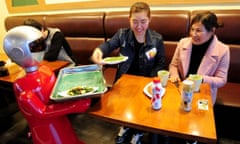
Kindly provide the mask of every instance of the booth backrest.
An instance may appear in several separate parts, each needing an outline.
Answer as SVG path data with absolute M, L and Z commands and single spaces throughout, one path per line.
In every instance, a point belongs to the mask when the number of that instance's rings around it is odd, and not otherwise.
M 56 27 L 60 28 L 69 42 L 74 53 L 78 58 L 81 64 L 90 64 L 89 57 L 91 56 L 92 50 L 96 47 L 101 43 L 109 39 L 116 33 L 119 28 L 129 27 L 129 19 L 128 21 L 129 11 L 120 11 L 118 12 L 104 12 L 76 13 L 60 14 L 38 15 L 32 15 L 10 16 L 6 18 L 5 22 L 6 30 L 8 30 L 13 27 L 22 24 L 24 20 L 28 18 L 32 18 L 37 20 L 46 26 L 52 27 Z M 183 37 L 187 36 L 188 34 L 190 22 L 191 17 L 197 13 L 204 10 L 195 10 L 191 11 L 185 10 L 153 10 L 151 14 L 152 15 L 152 19 L 150 23 L 150 28 L 158 32 L 163 36 L 166 54 L 166 70 L 168 65 L 170 62 L 174 52 L 178 41 Z M 230 52 L 231 56 L 229 72 L 228 79 L 229 82 L 236 82 L 240 83 L 240 78 L 237 73 L 240 73 L 240 61 L 239 57 L 240 53 L 240 10 L 210 10 L 215 12 L 219 19 L 224 25 L 224 27 L 217 29 L 217 35 L 220 41 L 224 42 L 230 46 Z
M 225 44 L 229 45 L 230 49 L 230 64 L 228 77 L 228 81 L 231 82 L 235 82 L 240 83 L 240 76 L 237 76 L 240 72 L 240 28 L 239 29 L 240 23 L 240 11 L 238 10 L 216 10 L 212 12 L 215 12 L 219 20 L 224 24 L 223 28 L 219 28 L 217 31 L 217 35 L 220 41 L 224 42 Z
M 69 42 L 74 53 L 82 64 L 91 64 L 90 57 L 93 51 L 93 49 L 103 42 L 111 38 L 116 33 L 119 28 L 129 27 L 128 15 L 129 16 L 128 11 L 121 11 L 119 12 L 102 12 L 80 13 L 57 14 L 41 15 L 32 15 L 10 16 L 5 19 L 5 25 L 7 30 L 18 25 L 21 25 L 25 19 L 32 18 L 37 20 L 47 26 L 56 27 L 60 28 Z M 216 13 L 219 20 L 223 22 L 224 26 L 225 27 L 217 29 L 216 33 L 219 39 L 219 40 L 230 46 L 230 65 L 227 84 L 223 87 L 219 88 L 217 99 L 215 106 L 215 111 L 221 115 L 215 115 L 218 130 L 221 129 L 230 135 L 237 135 L 231 131 L 239 125 L 239 119 L 236 119 L 236 115 L 235 111 L 239 111 L 240 107 L 240 29 L 240 10 L 210 10 Z M 191 17 L 202 10 L 195 10 L 191 11 L 185 10 L 154 10 L 152 13 L 152 19 L 150 24 L 150 28 L 158 32 L 163 36 L 166 56 L 166 69 L 167 69 L 174 53 L 178 42 L 181 38 L 188 36 L 188 32 L 189 30 Z M 115 79 L 116 66 L 104 66 L 104 77 L 108 86 L 112 86 Z M 234 109 L 233 113 L 229 111 L 227 116 L 229 121 L 227 125 L 225 119 L 221 119 L 226 117 L 226 113 L 222 113 L 222 109 L 226 110 L 229 107 Z M 119 51 L 115 51 L 112 55 L 117 55 Z M 225 126 L 231 130 L 226 130 L 226 128 L 220 126 Z M 216 107 L 220 107 L 220 109 L 216 108 Z
M 227 44 L 240 44 L 240 28 L 239 30 L 240 22 L 240 10 L 210 10 L 213 12 L 217 15 L 219 22 L 223 24 L 223 27 L 218 29 L 217 29 L 216 33 L 220 41 L 221 41 Z M 196 11 L 192 11 L 192 16 L 199 12 L 202 12 L 202 10 L 194 10 Z
M 64 34 L 70 45 L 74 54 L 82 64 L 90 64 L 91 62 L 89 59 L 94 48 L 105 41 L 104 26 L 103 27 L 104 16 L 104 12 L 95 12 L 93 13 L 78 13 L 64 14 L 42 15 L 21 16 L 17 16 L 9 17 L 5 20 L 6 28 L 7 30 L 18 25 L 22 25 L 24 20 L 28 19 L 29 18 L 35 19 L 42 23 L 44 26 L 51 27 L 56 27 L 60 29 Z
M 28 19 L 29 18 L 34 19 L 41 23 L 43 26 L 44 24 L 44 18 L 47 16 L 45 15 L 23 15 L 19 16 L 10 16 L 5 19 L 5 27 L 7 31 L 12 28 L 20 25 L 23 25 L 24 20 Z
M 64 34 L 67 40 L 68 40 L 73 52 L 78 59 L 81 63 L 82 64 L 88 64 L 92 62 L 88 59 L 91 55 L 91 51 L 100 44 L 104 42 L 105 40 L 103 21 L 104 21 L 104 15 L 103 11 L 98 13 L 84 13 L 70 14 L 66 14 L 48 15 L 45 20 L 45 23 L 47 27 L 57 27 L 61 29 L 61 30 Z
M 186 36 L 188 33 L 189 24 L 190 18 L 190 13 L 189 11 L 177 10 L 176 11 L 170 10 L 156 10 L 151 12 L 152 19 L 151 20 L 150 25 L 149 27 L 162 35 L 165 41 L 177 41 L 181 38 Z M 120 27 L 121 28 L 129 27 L 129 12 L 125 11 L 120 11 L 122 12 L 107 12 L 105 18 L 104 24 L 106 35 L 107 38 L 111 38 L 117 31 Z

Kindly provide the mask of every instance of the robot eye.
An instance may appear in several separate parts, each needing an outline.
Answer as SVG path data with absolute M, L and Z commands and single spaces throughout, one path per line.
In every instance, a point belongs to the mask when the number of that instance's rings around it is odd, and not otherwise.
M 45 49 L 45 44 L 44 37 L 43 39 L 42 37 L 30 43 L 29 46 L 31 52 L 38 52 L 46 50 Z

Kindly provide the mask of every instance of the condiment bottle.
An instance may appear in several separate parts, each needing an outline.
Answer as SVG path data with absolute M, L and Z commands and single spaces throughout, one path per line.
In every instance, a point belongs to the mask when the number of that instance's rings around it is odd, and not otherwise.
M 154 110 L 158 110 L 161 109 L 162 106 L 161 95 L 162 88 L 159 77 L 155 77 L 153 80 L 152 87 L 152 99 L 151 101 L 152 107 Z

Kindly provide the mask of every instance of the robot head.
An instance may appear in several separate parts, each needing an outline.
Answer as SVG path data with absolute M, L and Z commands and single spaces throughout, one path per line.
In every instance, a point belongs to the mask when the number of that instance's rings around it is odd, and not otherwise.
M 43 38 L 42 37 L 42 33 L 37 29 L 30 26 L 18 26 L 9 30 L 4 38 L 3 43 L 3 47 L 6 53 L 11 60 L 17 64 L 23 67 L 26 71 L 27 72 L 32 72 L 37 70 L 38 68 L 39 63 L 43 58 L 45 47 L 45 43 Z

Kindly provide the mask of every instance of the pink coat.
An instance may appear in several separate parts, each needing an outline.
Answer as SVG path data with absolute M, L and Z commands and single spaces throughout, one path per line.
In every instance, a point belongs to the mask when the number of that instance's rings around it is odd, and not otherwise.
M 230 54 L 229 47 L 218 40 L 216 36 L 214 36 L 214 38 L 201 62 L 199 67 L 197 73 L 203 76 L 203 82 L 208 83 L 210 84 L 213 104 L 215 104 L 216 99 L 217 95 L 217 89 L 225 85 L 227 81 L 227 77 L 230 60 Z M 170 75 L 173 76 L 178 76 L 178 74 L 180 74 L 180 78 L 185 79 L 189 68 L 191 51 L 192 49 L 192 39 L 189 37 L 180 40 L 178 44 L 170 65 L 169 66 Z

